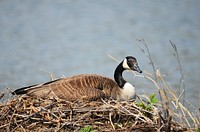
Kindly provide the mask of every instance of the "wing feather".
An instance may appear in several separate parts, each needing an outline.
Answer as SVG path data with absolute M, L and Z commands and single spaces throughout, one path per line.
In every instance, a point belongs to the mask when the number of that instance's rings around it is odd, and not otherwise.
M 18 94 L 17 91 L 20 91 L 24 90 L 24 91 L 20 93 L 24 93 L 24 92 L 29 95 L 37 96 L 42 97 L 47 96 L 51 98 L 60 98 L 70 100 L 84 99 L 89 100 L 95 100 L 101 98 L 110 97 L 117 98 L 114 94 L 119 94 L 119 90 L 117 90 L 117 86 L 116 82 L 109 78 L 98 75 L 92 74 L 83 74 L 81 75 L 77 75 L 72 77 L 64 78 L 48 82 L 41 85 L 35 85 L 28 87 L 21 88 L 21 90 L 16 90 L 15 93 Z

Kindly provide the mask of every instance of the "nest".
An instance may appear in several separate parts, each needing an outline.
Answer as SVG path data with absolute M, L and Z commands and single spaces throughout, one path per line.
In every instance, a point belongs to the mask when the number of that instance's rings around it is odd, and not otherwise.
M 102 131 L 166 131 L 182 131 L 187 129 L 182 127 L 175 122 L 174 123 L 172 117 L 168 117 L 166 120 L 162 115 L 162 113 L 154 109 L 148 111 L 140 107 L 133 101 L 119 101 L 111 99 L 106 100 L 94 101 L 91 102 L 87 101 L 79 101 L 71 102 L 64 100 L 41 98 L 27 96 L 23 95 L 12 99 L 4 104 L 0 104 L 0 130 L 5 131 L 69 131 L 79 131 L 85 127 L 90 126 L 91 130 Z

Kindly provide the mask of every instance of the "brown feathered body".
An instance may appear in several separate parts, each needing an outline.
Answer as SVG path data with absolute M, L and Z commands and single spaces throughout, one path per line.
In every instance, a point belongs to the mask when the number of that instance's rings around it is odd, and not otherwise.
M 43 84 L 31 86 L 19 89 L 14 92 L 18 94 L 21 92 L 25 92 L 28 95 L 34 96 L 55 98 L 59 98 L 69 100 L 71 101 L 79 99 L 88 100 L 96 100 L 102 98 L 107 98 L 111 97 L 115 99 L 116 99 L 120 98 L 121 90 L 120 92 L 121 89 L 114 80 L 110 79 L 110 78 L 94 74 L 80 74 L 82 75 L 78 75 L 71 77 L 63 78 L 45 83 Z
M 114 77 L 115 81 L 107 77 L 101 76 L 102 75 L 90 74 L 84 74 L 78 75 L 71 77 L 63 78 L 48 82 L 43 84 L 35 85 L 30 86 L 21 88 L 14 91 L 13 94 L 26 94 L 28 95 L 41 97 L 56 98 L 65 99 L 71 101 L 80 99 L 87 100 L 95 100 L 103 98 L 107 98 L 111 97 L 114 99 L 119 99 L 124 100 L 135 99 L 136 95 L 135 89 L 133 85 L 125 81 L 122 75 L 123 71 L 125 70 L 129 70 L 136 71 L 140 73 L 142 73 L 138 65 L 136 58 L 131 56 L 127 56 L 116 68 L 114 73 Z

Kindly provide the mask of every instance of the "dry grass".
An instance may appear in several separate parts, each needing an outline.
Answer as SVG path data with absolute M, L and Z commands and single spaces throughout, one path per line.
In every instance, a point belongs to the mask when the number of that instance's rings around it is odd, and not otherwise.
M 92 129 L 99 131 L 112 131 L 116 130 L 121 131 L 129 130 L 142 131 L 166 131 L 171 130 L 175 131 L 186 130 L 186 128 L 181 126 L 178 122 L 173 121 L 172 116 L 167 117 L 169 118 L 164 118 L 161 112 L 159 112 L 153 109 L 150 111 L 145 110 L 140 107 L 133 101 L 119 101 L 111 99 L 107 100 L 95 101 L 90 102 L 84 101 L 69 102 L 64 100 L 53 100 L 33 97 L 25 96 L 19 96 L 13 99 L 12 99 L 5 104 L 0 106 L 0 130 L 7 131 L 51 131 L 59 131 L 63 130 L 68 131 L 77 131 L 87 125 L 92 126 Z
M 184 91 L 178 96 L 171 86 L 165 81 L 159 70 L 157 70 L 155 74 L 157 78 L 157 82 L 149 76 L 146 75 L 145 76 L 137 75 L 135 76 L 139 76 L 147 79 L 153 83 L 157 89 L 158 92 L 160 96 L 160 102 L 156 105 L 158 105 L 165 119 L 167 119 L 171 118 L 183 128 L 188 128 L 188 130 L 200 131 L 200 108 L 196 108 L 189 102 L 185 99 L 188 102 L 185 102 L 185 104 L 187 103 L 190 108 L 191 111 L 190 112 L 188 107 L 187 109 L 180 100 L 181 96 L 182 95 Z M 149 75 L 149 73 L 147 74 Z

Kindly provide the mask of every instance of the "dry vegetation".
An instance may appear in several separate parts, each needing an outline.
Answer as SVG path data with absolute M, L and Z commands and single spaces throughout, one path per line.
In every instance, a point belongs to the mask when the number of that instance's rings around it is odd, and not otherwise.
M 168 84 L 166 82 L 159 70 L 155 69 L 154 67 L 154 74 L 150 74 L 146 72 L 144 76 L 138 75 L 134 75 L 142 77 L 152 82 L 158 92 L 158 98 L 152 94 L 150 97 L 140 97 L 135 101 L 120 101 L 111 99 L 95 101 L 90 102 L 78 100 L 74 102 L 69 102 L 65 100 L 60 100 L 44 98 L 30 97 L 25 95 L 7 99 L 5 100 L 7 94 L 2 94 L 1 98 L 4 102 L 0 104 L 0 131 L 69 131 L 92 132 L 97 131 L 167 131 L 165 132 L 174 131 L 200 131 L 200 123 L 199 108 L 193 108 L 192 112 L 181 103 L 180 99 L 182 96 L 184 91 L 177 95 L 173 88 Z M 142 39 L 142 42 L 148 50 L 147 46 Z M 148 58 L 150 55 L 149 50 L 148 52 Z M 150 59 L 153 66 L 153 63 L 151 57 Z
M 172 116 L 164 117 L 162 113 L 153 109 L 146 110 L 140 107 L 133 101 L 118 101 L 110 99 L 109 100 L 105 100 L 89 102 L 84 101 L 70 102 L 62 100 L 54 100 L 38 98 L 35 98 L 27 96 L 19 96 L 0 106 L 0 129 L 6 131 L 32 131 L 30 130 L 39 131 L 58 131 L 62 130 L 73 131 L 77 131 L 87 125 L 91 126 L 93 130 L 102 131 L 108 131 L 119 130 L 123 131 L 127 130 L 150 131 L 160 131 L 158 130 L 167 131 L 171 130 L 175 131 L 186 130 L 186 127 L 172 119 Z

